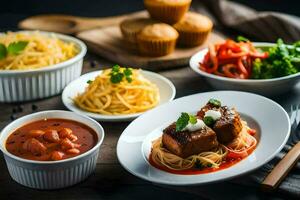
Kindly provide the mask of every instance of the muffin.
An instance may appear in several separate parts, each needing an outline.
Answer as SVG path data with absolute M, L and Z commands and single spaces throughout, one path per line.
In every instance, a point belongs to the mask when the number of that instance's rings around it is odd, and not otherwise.
M 120 23 L 120 29 L 122 33 L 124 39 L 128 42 L 134 44 L 136 44 L 137 40 L 137 35 L 145 26 L 150 25 L 155 23 L 155 21 L 149 18 L 145 18 L 142 17 L 138 18 L 132 18 L 126 19 Z
M 149 13 L 152 18 L 169 24 L 173 24 L 181 20 L 184 15 L 188 10 L 190 6 L 191 2 L 191 0 L 144 0 L 144 4 Z
M 178 44 L 185 46 L 195 46 L 203 44 L 206 40 L 208 36 L 212 29 L 213 25 L 212 21 L 207 17 L 193 12 L 190 12 L 186 13 L 183 19 L 174 25 L 172 26 L 178 31 L 179 35 Z
M 138 48 L 141 54 L 149 56 L 163 56 L 172 53 L 174 50 L 176 45 L 176 41 L 178 37 L 178 32 L 171 26 L 167 24 L 161 23 L 156 23 L 158 24 L 149 25 L 144 28 L 138 35 L 137 38 L 138 43 Z

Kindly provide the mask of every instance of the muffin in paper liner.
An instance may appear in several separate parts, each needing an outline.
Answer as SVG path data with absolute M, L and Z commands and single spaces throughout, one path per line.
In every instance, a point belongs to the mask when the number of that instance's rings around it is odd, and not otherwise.
M 189 9 L 191 2 L 191 0 L 176 0 L 178 1 L 170 0 L 144 0 L 144 4 L 149 13 L 152 18 L 168 24 L 174 24 L 182 19 L 184 15 Z

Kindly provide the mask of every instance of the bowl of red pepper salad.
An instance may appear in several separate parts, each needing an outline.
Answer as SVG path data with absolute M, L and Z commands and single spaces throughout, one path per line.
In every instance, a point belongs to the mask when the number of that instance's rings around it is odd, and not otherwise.
M 261 78 L 260 79 L 256 78 L 258 73 L 257 69 L 255 65 L 259 62 L 269 59 L 269 54 L 268 50 L 275 46 L 275 43 L 253 42 L 248 41 L 244 42 L 238 42 L 228 39 L 222 43 L 209 45 L 209 47 L 198 52 L 191 57 L 190 64 L 191 69 L 206 79 L 210 85 L 217 89 L 247 91 L 257 93 L 268 96 L 272 96 L 284 93 L 292 89 L 299 81 L 300 73 L 297 73 L 281 77 Z

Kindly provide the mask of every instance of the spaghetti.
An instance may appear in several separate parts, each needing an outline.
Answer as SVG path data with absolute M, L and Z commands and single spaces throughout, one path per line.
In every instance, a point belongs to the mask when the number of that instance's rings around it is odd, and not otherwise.
M 151 162 L 158 166 L 162 166 L 172 170 L 183 170 L 192 169 L 198 166 L 204 167 L 217 168 L 227 160 L 225 159 L 242 159 L 247 156 L 252 152 L 255 147 L 257 142 L 255 138 L 249 133 L 251 129 L 247 125 L 246 121 L 242 121 L 243 127 L 237 138 L 227 145 L 219 145 L 219 147 L 212 151 L 204 152 L 196 155 L 192 155 L 186 158 L 182 158 L 176 155 L 171 153 L 170 151 L 163 147 L 162 141 L 161 137 L 154 141 L 152 145 L 152 151 L 150 157 Z
M 78 52 L 78 48 L 76 48 L 75 44 L 70 42 L 66 42 L 59 39 L 54 35 L 48 36 L 42 34 L 37 31 L 35 32 L 29 32 L 31 33 L 21 32 L 19 33 L 9 32 L 1 36 L 0 37 L 0 43 L 7 47 L 9 44 L 22 41 L 24 42 L 28 42 L 24 50 L 17 54 L 9 54 L 4 58 L 0 60 L 0 70 L 23 70 L 36 69 L 60 63 L 69 59 L 75 56 Z
M 112 70 L 110 69 L 105 70 L 98 76 L 92 81 L 83 93 L 78 95 L 74 98 L 74 102 L 78 107 L 82 109 L 90 112 L 108 115 L 120 115 L 138 113 L 143 112 L 152 108 L 158 105 L 160 98 L 158 87 L 154 84 L 145 78 L 140 72 L 140 70 L 136 70 L 132 69 L 131 81 L 130 82 L 124 79 L 118 83 L 111 83 L 111 76 Z M 124 68 L 120 68 L 121 71 L 124 71 Z

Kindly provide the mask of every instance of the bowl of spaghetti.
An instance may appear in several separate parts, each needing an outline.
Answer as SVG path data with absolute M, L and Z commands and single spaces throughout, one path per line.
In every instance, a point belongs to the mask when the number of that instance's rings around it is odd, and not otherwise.
M 122 67 L 116 65 L 111 68 L 99 71 L 91 72 L 84 75 L 70 83 L 63 91 L 62 98 L 64 105 L 71 110 L 91 117 L 98 120 L 105 121 L 125 121 L 133 119 L 145 112 L 154 108 L 163 103 L 168 102 L 174 99 L 176 91 L 174 85 L 166 78 L 153 72 L 137 69 Z
M 196 94 L 179 98 L 151 110 L 135 119 L 122 133 L 117 143 L 117 154 L 119 162 L 129 172 L 138 177 L 155 183 L 173 185 L 196 185 L 222 181 L 239 176 L 259 168 L 269 161 L 283 148 L 290 134 L 290 122 L 288 114 L 279 104 L 262 96 L 250 93 L 234 91 L 215 91 Z
M 83 58 L 85 56 L 87 49 L 83 42 L 73 37 L 50 32 L 32 31 L 21 31 L 17 32 L 9 32 L 0 34 L 0 102 L 19 102 L 45 98 L 51 96 L 59 94 L 68 83 L 80 76 L 82 68 Z

